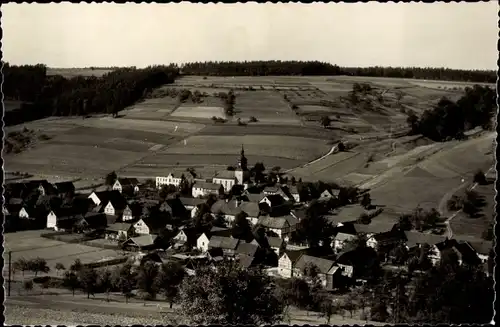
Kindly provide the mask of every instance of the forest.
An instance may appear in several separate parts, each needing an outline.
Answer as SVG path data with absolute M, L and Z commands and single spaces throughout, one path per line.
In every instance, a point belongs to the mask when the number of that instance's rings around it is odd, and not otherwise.
M 166 66 L 151 66 L 143 69 L 131 68 L 119 68 L 100 77 L 87 77 L 81 76 L 66 78 L 58 75 L 52 76 L 47 75 L 47 67 L 43 64 L 16 66 L 3 63 L 3 88 L 4 100 L 15 101 L 20 106 L 4 113 L 4 121 L 7 126 L 50 116 L 65 116 L 78 115 L 85 116 L 96 113 L 108 113 L 116 116 L 120 110 L 135 103 L 155 88 L 165 84 L 173 83 L 180 75 L 233 76 L 331 76 L 340 75 L 382 77 L 395 77 L 427 79 L 440 79 L 480 83 L 485 82 L 492 83 L 496 82 L 496 73 L 492 71 L 470 71 L 439 68 L 400 68 L 394 67 L 344 68 L 332 64 L 316 61 L 246 61 L 244 62 L 206 62 L 188 63 L 181 66 L 174 64 Z

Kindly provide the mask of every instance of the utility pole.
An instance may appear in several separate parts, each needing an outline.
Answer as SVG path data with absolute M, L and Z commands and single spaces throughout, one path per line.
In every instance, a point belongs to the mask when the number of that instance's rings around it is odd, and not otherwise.
M 9 251 L 8 256 L 8 268 L 9 266 L 8 275 L 8 296 L 12 295 L 11 294 L 11 273 L 12 269 L 11 264 L 11 251 Z

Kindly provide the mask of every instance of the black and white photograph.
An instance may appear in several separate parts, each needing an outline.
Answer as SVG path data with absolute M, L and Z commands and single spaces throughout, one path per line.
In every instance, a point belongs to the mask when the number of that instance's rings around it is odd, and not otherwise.
M 495 324 L 495 253 L 498 36 L 499 2 L 369 3 L 124 3 L 7 3 L 0 6 L 2 35 L 3 171 L 3 269 L 5 325 L 298 325 Z

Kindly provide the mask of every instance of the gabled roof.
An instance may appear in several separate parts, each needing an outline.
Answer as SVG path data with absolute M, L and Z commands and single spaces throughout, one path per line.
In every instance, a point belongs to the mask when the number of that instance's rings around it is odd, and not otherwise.
M 278 237 L 267 237 L 268 241 L 270 247 L 275 248 L 280 248 L 282 245 L 284 241 L 284 240 Z
M 267 198 L 271 204 L 271 207 L 279 206 L 285 203 L 285 201 L 283 197 L 281 195 L 277 194 L 272 194 L 274 195 L 266 195 L 261 201 Z
M 123 201 L 121 200 L 116 200 L 119 199 L 124 199 L 121 193 L 117 190 L 105 190 L 107 191 L 94 192 L 94 193 L 98 198 L 101 202 L 101 204 L 105 203 L 106 205 L 111 200 L 114 207 L 113 201 L 118 202 Z
M 247 255 L 253 257 L 254 257 L 256 253 L 258 250 L 259 246 L 255 244 L 251 243 L 247 243 L 243 241 L 241 243 L 240 241 L 236 249 L 236 251 L 237 253 Z
M 208 190 L 217 191 L 221 189 L 221 187 L 224 187 L 220 184 L 216 184 L 209 182 L 196 181 L 193 186 L 195 188 L 199 188 Z
M 320 273 L 326 274 L 334 265 L 334 262 L 331 260 L 321 258 L 312 256 L 305 254 L 304 254 L 300 256 L 295 265 L 295 268 L 302 270 L 309 264 L 313 264 L 319 269 Z
M 243 255 L 239 255 L 237 262 L 240 266 L 246 269 L 250 268 L 254 262 L 255 258 L 254 256 L 247 255 L 241 254 Z
M 237 205 L 238 202 L 234 200 L 227 202 L 224 200 L 218 200 L 212 205 L 211 209 L 210 209 L 212 213 L 216 214 L 220 212 L 221 212 L 227 215 L 234 215 L 234 216 L 238 214 L 242 211 Z
M 240 210 L 244 212 L 250 217 L 258 217 L 260 212 L 259 204 L 256 202 L 242 202 L 239 207 Z
M 86 213 L 83 219 L 88 225 L 88 227 L 94 228 L 105 227 L 106 227 L 108 223 L 106 215 L 101 213 Z
M 164 201 L 162 205 L 169 206 L 172 211 L 172 215 L 175 216 L 182 216 L 186 211 L 186 209 L 183 203 L 180 199 L 176 198 L 172 198 Z
M 54 184 L 55 187 L 57 191 L 57 193 L 64 193 L 73 192 L 75 191 L 75 187 L 73 183 L 71 181 L 68 181 L 64 182 L 59 182 Z
M 405 240 L 405 234 L 397 230 L 392 230 L 387 232 L 376 234 L 372 236 L 377 242 L 384 242 L 401 240 Z
M 115 210 L 121 210 L 125 209 L 127 205 L 127 201 L 126 200 L 119 191 L 109 191 L 111 192 L 106 195 L 107 197 L 107 201 L 103 201 L 102 203 L 104 203 L 104 207 L 108 205 L 110 201 Z
M 123 244 L 128 243 L 133 243 L 140 247 L 152 246 L 157 238 L 159 236 L 155 235 L 147 234 L 149 235 L 143 235 L 136 237 L 130 238 Z
M 289 191 L 292 195 L 297 194 L 299 194 L 298 190 L 296 186 L 297 185 L 287 185 L 287 187 Z
M 118 178 L 117 180 L 121 185 L 123 187 L 134 187 L 140 184 L 136 178 Z
M 108 231 L 117 231 L 115 232 L 122 231 L 128 231 L 132 226 L 132 224 L 131 223 L 127 223 L 117 222 L 119 223 L 115 223 L 109 224 L 107 228 L 105 229 Z
M 264 198 L 265 196 L 264 194 L 260 193 L 256 194 L 252 193 L 246 193 L 241 197 L 243 201 L 250 202 L 258 202 Z
M 240 240 L 229 237 L 217 236 L 212 236 L 210 239 L 208 246 L 212 248 L 218 248 L 235 250 L 237 248 L 239 241 Z
M 277 193 L 280 189 L 280 187 L 276 185 L 272 186 L 266 186 L 263 191 L 265 193 L 269 193 L 273 194 Z
M 24 183 L 30 192 L 31 191 L 41 186 L 44 188 L 46 194 L 51 194 L 56 193 L 56 190 L 54 186 L 46 180 L 31 180 L 24 182 Z
M 388 222 L 372 220 L 371 223 L 366 225 L 362 224 L 353 224 L 354 227 L 357 233 L 374 234 L 382 233 L 390 231 L 394 228 L 395 223 L 393 222 Z
M 292 263 L 294 263 L 305 253 L 307 249 L 302 249 L 300 250 L 285 250 L 284 254 L 282 256 L 286 254 L 289 259 L 290 259 Z
M 203 199 L 193 198 L 183 197 L 179 197 L 179 200 L 182 202 L 184 206 L 193 206 L 193 207 L 203 203 L 207 200 Z
M 4 185 L 5 191 L 5 195 L 8 196 L 13 197 L 20 198 L 27 195 L 30 191 L 25 183 L 8 183 Z
M 427 244 L 432 246 L 445 241 L 447 237 L 440 235 L 422 233 L 414 231 L 406 231 L 404 232 L 406 239 L 406 245 L 410 248 L 412 248 L 418 245 L 420 245 Z
M 206 234 L 208 238 L 210 238 L 214 236 L 218 236 L 229 237 L 233 234 L 232 233 L 231 229 L 227 228 L 224 228 L 216 227 L 215 226 L 211 228 L 212 229 L 204 234 Z
M 76 217 L 78 216 L 80 218 L 84 216 L 82 215 L 81 215 L 75 207 L 70 207 L 62 206 L 62 207 L 52 210 L 52 211 L 56 216 L 57 219 L 67 218 Z
M 235 175 L 234 171 L 222 170 L 223 171 L 218 171 L 214 176 L 213 178 L 224 179 L 228 179 L 233 180 L 235 179 Z
M 283 229 L 290 226 L 289 223 L 285 218 L 281 217 L 277 217 L 263 216 L 264 217 L 260 217 L 256 225 L 260 225 L 267 228 L 278 229 Z
M 156 231 L 158 231 L 166 227 L 166 223 L 164 220 L 156 218 L 157 217 L 148 217 L 140 219 L 144 222 L 148 228 L 149 228 L 151 233 L 153 233 Z

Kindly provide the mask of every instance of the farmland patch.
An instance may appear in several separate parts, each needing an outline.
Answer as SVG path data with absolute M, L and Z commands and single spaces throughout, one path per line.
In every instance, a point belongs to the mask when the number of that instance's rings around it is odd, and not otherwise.
M 226 115 L 222 107 L 216 107 L 194 106 L 185 106 L 183 105 L 175 110 L 170 116 L 177 117 L 183 117 L 202 118 L 209 119 L 213 117 L 218 117 L 226 119 Z
M 231 135 L 238 136 L 265 135 L 289 136 L 310 138 L 326 140 L 336 140 L 339 134 L 334 131 L 316 127 L 317 128 L 305 127 L 298 128 L 289 126 L 277 126 L 255 125 L 251 123 L 245 126 L 223 125 L 208 125 L 196 135 L 216 135 L 227 136 Z

